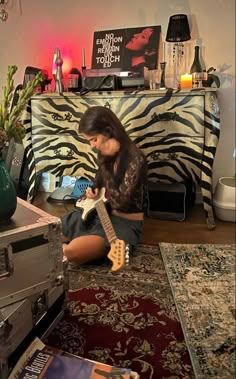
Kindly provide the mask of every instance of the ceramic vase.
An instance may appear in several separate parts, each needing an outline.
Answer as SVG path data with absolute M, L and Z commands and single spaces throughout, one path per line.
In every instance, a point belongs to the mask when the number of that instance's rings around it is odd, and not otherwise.
M 17 205 L 17 196 L 15 188 L 12 180 L 7 170 L 6 166 L 2 157 L 2 155 L 0 155 L 0 222 L 3 222 L 9 220 L 13 215 L 16 209 Z

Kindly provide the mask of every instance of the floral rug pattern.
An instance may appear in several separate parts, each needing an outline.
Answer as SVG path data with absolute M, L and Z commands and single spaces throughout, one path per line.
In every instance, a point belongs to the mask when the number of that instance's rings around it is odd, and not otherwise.
M 48 337 L 46 343 L 53 346 L 75 354 L 116 366 L 129 368 L 139 373 L 141 379 L 181 379 L 190 379 L 194 378 L 190 359 L 183 335 L 180 323 L 159 248 L 155 246 L 140 245 L 138 250 L 130 259 L 130 264 L 116 274 L 110 272 L 111 264 L 108 260 L 94 264 L 79 266 L 70 263 L 67 270 L 68 282 L 68 292 L 67 311 L 57 326 Z
M 232 379 L 236 377 L 236 321 L 235 292 L 235 274 L 236 260 L 235 245 L 201 245 L 161 243 L 160 248 L 167 273 L 188 347 L 193 365 L 195 375 L 197 379 L 206 379 L 210 378 L 219 379 Z

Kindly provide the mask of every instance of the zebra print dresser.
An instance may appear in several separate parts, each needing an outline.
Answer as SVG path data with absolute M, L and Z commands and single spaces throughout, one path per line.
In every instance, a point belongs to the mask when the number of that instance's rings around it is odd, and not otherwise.
M 73 93 L 65 93 L 61 95 L 54 93 L 48 93 L 36 95 L 32 98 L 22 118 L 24 124 L 27 130 L 26 136 L 23 142 L 28 162 L 30 186 L 28 196 L 28 201 L 32 201 L 35 191 L 36 176 L 44 172 L 49 172 L 58 177 L 65 175 L 80 176 L 93 180 L 96 170 L 96 157 L 85 140 L 78 133 L 78 126 L 81 116 L 88 107 L 99 105 L 111 108 L 120 119 L 129 135 L 144 152 L 147 158 L 149 170 L 148 175 L 150 182 L 161 181 L 169 183 L 182 182 L 190 179 L 200 186 L 202 194 L 208 227 L 212 230 L 215 226 L 212 205 L 212 170 L 215 154 L 220 132 L 220 124 L 219 109 L 216 91 L 212 89 L 185 92 L 176 90 L 156 91 L 149 90 L 130 92 L 119 91 L 105 92 L 92 92 L 83 96 Z

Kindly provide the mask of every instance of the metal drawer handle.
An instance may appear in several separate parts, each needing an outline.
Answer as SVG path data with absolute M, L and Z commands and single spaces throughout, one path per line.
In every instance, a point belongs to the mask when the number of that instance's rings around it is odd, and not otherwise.
M 0 280 L 4 278 L 8 277 L 12 275 L 14 271 L 14 267 L 13 258 L 12 247 L 10 243 L 9 245 L 5 246 L 0 246 Z
M 154 153 L 150 153 L 152 154 L 150 155 L 153 160 L 165 161 L 176 160 L 178 158 L 178 154 L 174 152 L 167 155 L 163 153 L 153 152 Z
M 6 342 L 9 338 L 11 332 L 13 328 L 13 325 L 9 323 L 9 320 L 4 320 L 2 316 L 0 316 L 0 340 L 1 344 L 3 341 L 6 345 Z
M 54 151 L 54 152 L 56 156 L 57 157 L 61 158 L 65 158 L 72 157 L 74 155 L 74 151 L 70 149 L 67 149 L 66 155 L 65 153 L 64 155 L 61 151 L 61 149 L 57 149 L 55 150 Z
M 107 100 L 106 103 L 105 102 L 104 107 L 107 107 L 105 108 L 111 109 L 111 105 Z
M 63 116 L 59 114 L 53 113 L 52 115 L 52 119 L 55 121 L 71 121 L 72 119 L 72 114 L 69 112 L 68 112 Z
M 154 121 L 173 121 L 177 119 L 178 115 L 176 112 L 167 112 L 156 114 L 158 113 L 154 112 L 151 117 Z

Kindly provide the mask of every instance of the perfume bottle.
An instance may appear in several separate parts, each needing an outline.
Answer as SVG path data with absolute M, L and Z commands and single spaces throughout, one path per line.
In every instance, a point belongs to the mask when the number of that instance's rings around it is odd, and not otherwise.
M 190 69 L 190 73 L 198 72 L 202 72 L 202 67 L 200 62 L 199 53 L 200 53 L 199 46 L 196 45 L 195 48 L 194 60 Z

